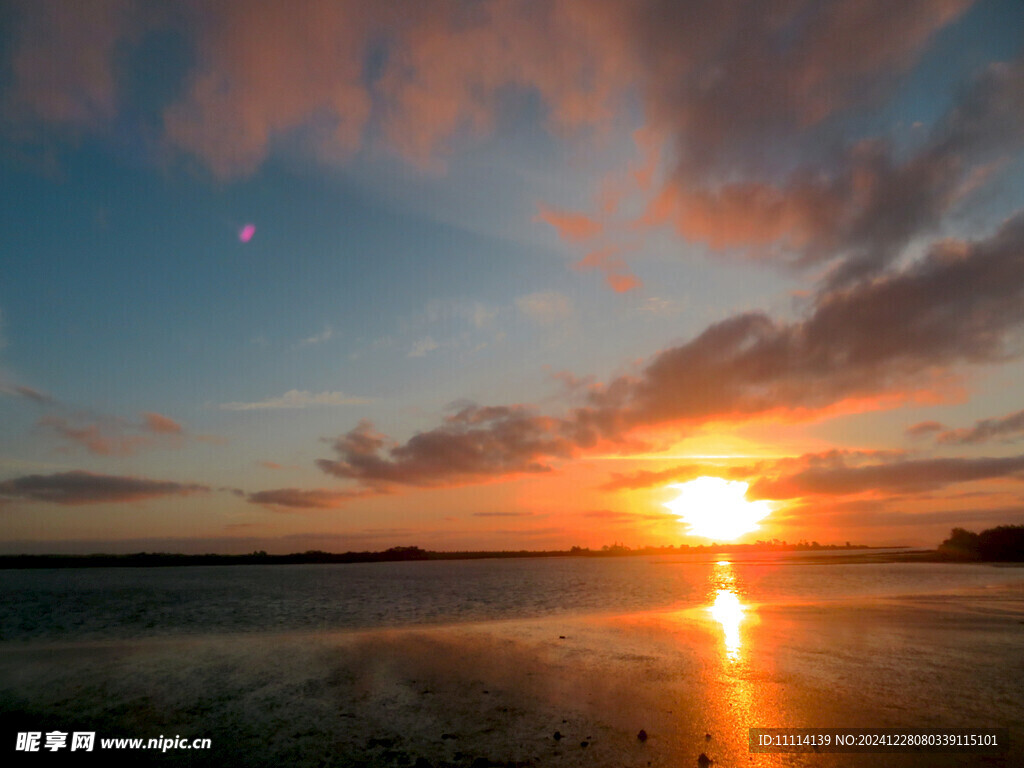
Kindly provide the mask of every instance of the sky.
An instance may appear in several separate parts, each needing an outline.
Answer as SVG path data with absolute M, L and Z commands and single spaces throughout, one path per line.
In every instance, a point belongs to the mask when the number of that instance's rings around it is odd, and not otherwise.
M 762 510 L 759 526 L 739 539 L 936 546 L 952 529 L 1024 524 L 1024 17 L 1016 0 L 776 0 L 751 4 L 665 0 L 558 2 L 308 0 L 294 3 L 28 0 L 0 5 L 0 552 L 223 552 L 388 549 L 541 549 L 710 543 L 685 515 L 695 505 L 714 518 L 733 514 L 721 498 L 687 494 L 701 477 L 742 484 L 737 508 Z

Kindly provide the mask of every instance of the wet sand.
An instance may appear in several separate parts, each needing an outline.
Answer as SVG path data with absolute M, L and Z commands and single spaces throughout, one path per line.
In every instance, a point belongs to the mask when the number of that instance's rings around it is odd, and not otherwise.
M 378 631 L 214 636 L 120 642 L 3 644 L 0 665 L 0 712 L 12 747 L 17 730 L 89 730 L 101 737 L 207 736 L 213 743 L 210 752 L 130 753 L 136 764 L 347 766 L 698 766 L 702 753 L 716 766 L 1023 765 L 1024 596 L 1006 590 L 967 599 L 948 596 L 814 604 L 704 608 L 625 615 L 599 615 Z M 961 754 L 750 754 L 748 727 L 1008 727 L 1012 751 L 996 756 Z M 89 764 L 84 754 L 63 753 L 61 763 Z M 21 755 L 25 764 L 41 765 L 48 755 Z M 92 755 L 106 765 L 111 752 Z

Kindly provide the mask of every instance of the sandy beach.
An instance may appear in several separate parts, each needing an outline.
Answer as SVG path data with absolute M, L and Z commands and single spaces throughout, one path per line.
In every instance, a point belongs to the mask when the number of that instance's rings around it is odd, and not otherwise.
M 1024 676 L 1024 601 L 1019 590 L 1006 589 L 968 599 L 946 596 L 800 605 L 742 606 L 739 611 L 704 607 L 672 612 L 580 616 L 369 631 L 201 636 L 175 639 L 5 645 L 0 670 L 0 699 L 7 730 L 90 730 L 99 737 L 210 737 L 210 751 L 133 752 L 132 758 L 145 764 L 342 766 L 699 766 L 702 754 L 719 766 L 804 765 L 808 766 L 885 765 L 1020 765 L 1020 754 L 750 754 L 748 727 L 1008 727 L 1014 751 L 1024 744 L 1024 707 L 1018 687 Z M 21 754 L 26 764 L 48 756 Z

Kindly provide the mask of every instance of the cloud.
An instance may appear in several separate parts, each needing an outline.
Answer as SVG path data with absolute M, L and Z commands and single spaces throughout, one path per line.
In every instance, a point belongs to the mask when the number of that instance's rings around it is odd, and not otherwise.
M 704 475 L 722 476 L 723 468 L 705 465 L 686 465 L 658 471 L 642 470 L 631 474 L 612 473 L 611 478 L 600 486 L 602 490 L 608 491 L 631 490 L 665 485 L 669 483 L 691 480 Z
M 500 313 L 499 308 L 477 301 L 432 299 L 426 304 L 423 320 L 428 323 L 443 323 L 450 327 L 452 323 L 461 322 L 467 324 L 478 330 L 490 326 Z
M 438 349 L 440 345 L 430 336 L 426 336 L 416 341 L 407 356 L 411 358 L 425 357 L 427 353 Z
M 630 473 L 612 473 L 609 480 L 599 487 L 607 491 L 632 490 L 664 486 L 670 483 L 687 481 L 703 476 L 709 476 L 732 480 L 751 480 L 763 475 L 777 475 L 810 468 L 861 466 L 866 463 L 886 462 L 901 459 L 904 454 L 898 451 L 862 450 L 842 450 L 835 449 L 823 452 L 810 453 L 795 457 L 762 460 L 747 464 L 696 463 L 679 465 L 663 470 L 642 470 Z
M 573 264 L 573 268 L 579 271 L 585 271 L 595 269 L 603 273 L 609 286 L 617 293 L 623 293 L 641 286 L 642 282 L 634 275 L 630 273 L 624 261 L 619 256 L 621 249 L 616 247 L 605 247 L 589 253 L 579 261 Z
M 138 477 L 100 475 L 82 471 L 72 471 L 47 475 L 29 475 L 0 482 L 0 499 L 11 501 L 49 502 L 64 505 L 81 505 L 110 502 L 128 502 L 166 496 L 176 496 L 211 492 L 210 488 L 204 485 L 152 480 Z
M 372 42 L 373 16 L 387 13 L 363 2 L 344 1 L 306 3 L 301 14 L 281 6 L 264 6 L 256 12 L 243 1 L 192 5 L 190 21 L 198 51 L 198 66 L 190 73 L 183 97 L 167 106 L 164 115 L 165 137 L 171 145 L 199 157 L 219 178 L 252 173 L 267 155 L 273 142 L 299 129 L 310 128 L 307 140 L 318 154 L 325 157 L 345 157 L 357 149 L 371 111 L 371 98 L 363 83 L 364 62 Z
M 671 424 L 676 432 L 711 421 L 736 421 L 767 416 L 804 418 L 851 409 L 881 408 L 920 392 L 933 399 L 937 371 L 964 364 L 998 363 L 1021 353 L 1024 307 L 1024 213 L 1010 220 L 990 238 L 973 242 L 945 241 L 912 266 L 877 279 L 821 294 L 804 319 L 780 323 L 759 312 L 743 313 L 711 325 L 691 341 L 656 354 L 639 373 L 587 388 L 584 404 L 560 416 L 542 416 L 523 406 L 467 407 L 432 430 L 416 434 L 405 443 L 391 446 L 366 421 L 333 443 L 338 459 L 318 461 L 321 470 L 369 485 L 394 483 L 425 486 L 479 481 L 517 473 L 549 471 L 554 461 L 607 441 L 624 441 L 633 430 Z
M 136 422 L 116 417 L 84 413 L 74 413 L 60 407 L 57 413 L 48 413 L 38 420 L 37 425 L 55 434 L 72 445 L 82 447 L 92 454 L 107 456 L 129 456 L 142 449 L 180 447 L 187 436 L 182 425 L 162 414 L 151 412 L 141 413 L 142 421 Z M 194 436 L 199 440 L 211 440 L 210 436 Z M 56 404 L 51 400 L 47 404 Z
M 303 339 L 298 342 L 298 346 L 309 346 L 319 344 L 330 340 L 334 335 L 334 331 L 332 327 L 327 325 L 322 332 Z
M 141 3 L 126 0 L 92 3 L 88 12 L 53 2 L 22 2 L 12 45 L 10 102 L 35 119 L 98 130 L 111 124 L 118 113 L 131 110 L 125 56 L 147 42 L 143 32 L 172 26 L 196 52 L 180 92 L 164 108 L 164 141 L 199 158 L 221 178 L 254 172 L 273 147 L 291 139 L 328 161 L 346 157 L 361 146 L 370 127 L 401 155 L 426 165 L 442 155 L 453 137 L 489 132 L 510 89 L 534 92 L 544 106 L 551 129 L 559 133 L 608 124 L 626 95 L 638 94 L 652 131 L 671 138 L 674 156 L 692 178 L 724 172 L 762 153 L 763 136 L 802 138 L 830 117 L 852 107 L 875 103 L 914 62 L 932 37 L 970 5 L 969 0 L 909 0 L 897 4 L 876 0 L 846 0 L 826 4 L 794 0 L 739 9 L 723 3 L 668 0 L 472 4 L 442 1 L 405 4 L 310 0 L 299 14 L 273 4 L 256 8 L 241 0 L 186 4 L 175 14 L 159 13 Z
M 555 228 L 562 239 L 574 242 L 588 240 L 601 234 L 603 228 L 600 222 L 582 213 L 562 211 L 542 204 L 538 204 L 538 213 L 536 219 L 544 222 Z
M 779 499 L 823 495 L 848 495 L 869 492 L 896 493 L 914 493 L 942 488 L 951 484 L 1006 477 L 1024 481 L 1024 455 L 1000 458 L 946 458 L 900 461 L 868 466 L 844 466 L 810 467 L 790 475 L 758 480 L 751 486 L 750 496 L 763 499 Z
M 937 437 L 938 443 L 967 445 L 983 443 L 995 439 L 1002 439 L 1006 440 L 1024 435 L 1024 409 L 1001 418 L 978 420 L 972 428 L 949 430 L 941 433 Z
M 545 325 L 567 319 L 572 313 L 572 305 L 568 297 L 558 292 L 551 291 L 547 292 L 537 292 L 517 297 L 514 304 L 521 313 L 537 323 Z
M 147 412 L 142 414 L 144 418 L 144 427 L 149 431 L 160 434 L 168 434 L 179 435 L 183 433 L 183 427 L 177 422 L 167 417 L 157 413 L 151 412 Z
M 0 382 L 0 394 L 24 398 L 40 405 L 56 405 L 56 400 L 49 395 L 33 388 L 20 385 L 8 385 Z
M 48 415 L 39 419 L 38 426 L 51 430 L 70 444 L 79 446 L 94 454 L 106 456 L 126 456 L 134 453 L 141 448 L 152 444 L 152 439 L 144 434 L 126 433 L 125 429 L 133 429 L 133 426 L 116 419 L 102 419 L 85 423 L 81 419 L 69 418 L 56 415 Z
M 678 521 L 678 516 L 670 513 L 634 513 L 609 510 L 592 510 L 583 512 L 582 511 L 581 516 L 587 518 L 594 518 L 620 522 L 661 521 L 666 520 L 676 522 Z
M 790 133 L 796 140 L 822 123 L 826 118 L 851 107 L 872 103 L 892 87 L 896 75 L 910 68 L 929 39 L 970 5 L 970 0 L 943 2 L 904 2 L 897 7 L 882 0 L 860 0 L 825 4 L 794 1 L 740 8 L 716 3 L 679 3 L 663 0 L 648 4 L 630 4 L 624 22 L 643 62 L 645 98 L 654 125 L 672 134 L 681 164 L 700 170 L 735 168 L 737 162 L 751 162 L 763 137 Z
M 637 379 L 622 378 L 590 396 L 596 414 L 618 412 L 629 424 L 749 416 L 770 412 L 825 408 L 847 399 L 898 394 L 931 381 L 935 371 L 959 363 L 995 363 L 1019 353 L 1019 340 L 1024 319 L 1024 282 L 1019 277 L 1024 267 L 1024 215 L 1015 216 L 990 238 L 973 242 L 947 241 L 936 245 L 927 256 L 905 269 L 856 286 L 824 292 L 816 300 L 805 320 L 782 324 L 759 312 L 743 313 L 714 324 L 690 342 L 656 355 Z
M 254 173 L 274 148 L 335 163 L 380 143 L 417 165 L 436 166 L 457 142 L 493 131 L 510 97 L 524 92 L 536 97 L 551 131 L 559 137 L 590 137 L 614 126 L 638 102 L 646 123 L 640 131 L 649 166 L 637 171 L 637 191 L 655 194 L 639 224 L 671 222 L 684 238 L 798 265 L 829 265 L 831 286 L 844 285 L 884 269 L 916 235 L 935 231 L 950 207 L 985 179 L 979 164 L 1021 140 L 1021 63 L 991 67 L 934 131 L 921 150 L 906 157 L 878 138 L 847 146 L 840 119 L 854 109 L 877 106 L 892 93 L 938 32 L 955 21 L 973 0 L 835 0 L 785 0 L 742 9 L 704 0 L 597 0 L 585 3 L 467 3 L 440 1 L 405 4 L 310 0 L 299 14 L 275 5 L 252 6 L 241 0 L 187 3 L 176 13 L 160 13 L 139 2 L 107 0 L 87 13 L 46 2 L 20 3 L 6 96 L 17 125 L 34 121 L 104 133 L 124 119 L 137 119 L 125 63 L 160 29 L 172 28 L 196 54 L 176 95 L 163 105 L 161 142 L 172 151 L 198 158 L 216 177 L 229 178 Z M 583 213 L 540 205 L 537 217 L 577 244 L 610 234 L 610 223 Z M 576 266 L 601 271 L 610 289 L 622 293 L 641 286 L 619 256 L 594 247 Z M 541 323 L 554 321 L 540 307 L 522 310 Z M 302 341 L 308 345 L 328 339 L 329 330 Z M 426 338 L 411 353 L 425 355 Z
M 913 438 L 919 438 L 947 429 L 944 425 L 936 421 L 926 421 L 912 425 L 906 429 L 906 434 Z
M 472 516 L 477 517 L 528 517 L 533 516 L 534 513 L 522 511 L 497 511 L 495 512 L 476 512 L 472 513 Z
M 806 161 L 781 179 L 750 173 L 724 183 L 693 176 L 693 169 L 679 170 L 669 179 L 649 207 L 642 223 L 671 221 L 683 237 L 708 243 L 714 249 L 740 248 L 760 257 L 779 258 L 797 266 L 828 264 L 832 267 L 826 284 L 835 288 L 875 274 L 897 259 L 913 238 L 935 232 L 953 206 L 979 189 L 998 169 L 1008 153 L 1019 149 L 1024 142 L 1024 59 L 990 66 L 935 125 L 923 145 L 900 160 L 889 140 L 864 139 L 817 161 Z
M 297 409 L 322 406 L 340 406 L 365 404 L 372 401 L 367 398 L 347 395 L 342 392 L 334 391 L 326 391 L 318 393 L 294 389 L 288 391 L 281 396 L 254 402 L 234 402 L 224 403 L 219 406 L 222 410 L 241 411 L 276 409 Z
M 272 507 L 282 507 L 298 509 L 334 509 L 340 507 L 354 498 L 365 496 L 366 492 L 345 490 L 315 489 L 306 490 L 294 488 L 283 488 L 256 492 L 248 495 L 247 500 L 251 503 Z
M 7 95 L 7 105 L 13 115 L 32 121 L 42 121 L 78 128 L 109 124 L 119 107 L 114 60 L 118 45 L 138 30 L 131 17 L 132 3 L 125 0 L 99 0 L 88 7 L 77 5 L 69 6 L 57 0 L 19 3 L 14 48 L 10 63 L 13 86 Z
M 568 438 L 557 434 L 557 421 L 531 412 L 519 406 L 486 408 L 468 407 L 447 418 L 444 426 L 417 434 L 402 445 L 386 447 L 384 436 L 374 432 L 372 422 L 364 420 L 353 430 L 335 440 L 333 446 L 338 458 L 317 460 L 320 470 L 337 477 L 356 480 L 373 487 L 400 484 L 419 486 L 437 486 L 485 480 L 492 477 L 521 473 L 538 473 L 551 471 L 551 459 L 570 457 L 574 446 Z

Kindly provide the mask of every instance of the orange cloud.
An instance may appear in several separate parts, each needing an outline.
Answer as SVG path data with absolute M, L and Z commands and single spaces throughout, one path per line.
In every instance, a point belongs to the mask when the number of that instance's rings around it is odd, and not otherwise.
M 182 434 L 183 430 L 182 425 L 167 417 L 157 413 L 147 412 L 142 414 L 144 418 L 144 428 L 150 431 L 161 434 Z
M 141 448 L 151 444 L 151 439 L 144 435 L 136 434 L 124 434 L 122 425 L 114 420 L 105 420 L 92 423 L 80 423 L 55 415 L 48 415 L 39 419 L 37 425 L 51 430 L 70 444 L 83 447 L 90 453 L 107 456 L 120 456 L 131 455 Z
M 639 278 L 631 274 L 607 274 L 606 281 L 615 293 L 623 293 L 641 287 L 642 283 Z
M 587 240 L 601 234 L 603 228 L 601 223 L 581 213 L 567 212 L 548 207 L 542 204 L 538 204 L 538 210 L 537 219 L 543 221 L 556 229 L 560 237 L 566 240 L 573 241 Z
M 750 161 L 766 132 L 797 135 L 849 106 L 869 103 L 914 62 L 931 37 L 968 7 L 970 0 L 846 0 L 825 5 L 807 0 L 735 8 L 728 4 L 655 0 L 560 3 L 363 2 L 359 0 L 306 0 L 300 14 L 287 6 L 230 0 L 184 4 L 175 15 L 130 0 L 107 0 L 79 10 L 57 2 L 22 2 L 13 41 L 11 102 L 38 119 L 100 130 L 121 111 L 132 110 L 121 61 L 145 41 L 144 31 L 173 25 L 196 50 L 181 96 L 165 105 L 164 137 L 169 145 L 197 157 L 221 178 L 254 171 L 275 145 L 301 146 L 328 161 L 348 156 L 374 134 L 403 156 L 424 165 L 435 162 L 453 138 L 490 130 L 509 91 L 535 92 L 546 109 L 551 130 L 561 133 L 609 125 L 624 95 L 639 94 L 651 134 L 670 139 L 679 165 L 699 174 Z
M 314 151 L 328 158 L 346 157 L 359 147 L 371 110 L 371 98 L 363 82 L 364 64 L 378 18 L 377 6 L 354 0 L 304 2 L 301 12 L 285 4 L 267 4 L 254 9 L 247 1 L 194 5 L 191 20 L 199 53 L 199 66 L 191 72 L 185 96 L 168 106 L 163 117 L 166 138 L 171 145 L 197 156 L 220 178 L 253 172 L 267 156 L 274 141 L 304 127 Z
M 62 3 L 58 0 L 20 3 L 15 34 L 16 45 L 11 62 L 13 86 L 7 97 L 7 105 L 14 116 L 79 128 L 108 124 L 115 116 L 119 107 L 114 59 L 119 43 L 139 32 L 131 14 L 133 3 L 129 0 L 98 0 L 87 5 Z
M 187 436 L 182 425 L 166 416 L 153 412 L 143 413 L 141 422 L 135 422 L 117 417 L 84 413 L 59 414 L 67 410 L 52 401 L 46 402 L 57 407 L 58 413 L 49 413 L 39 418 L 37 425 L 52 432 L 72 446 L 79 446 L 94 454 L 108 456 L 127 456 L 147 448 L 176 448 L 182 445 Z M 219 438 L 199 435 L 194 439 L 217 443 Z
M 637 277 L 629 272 L 624 261 L 618 255 L 622 249 L 615 247 L 605 247 L 591 252 L 579 261 L 573 264 L 574 269 L 582 271 L 593 269 L 599 270 L 605 274 L 606 282 L 616 293 L 623 293 L 643 285 Z

